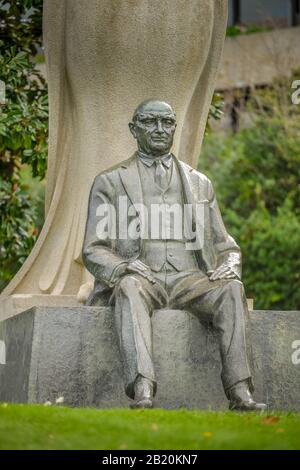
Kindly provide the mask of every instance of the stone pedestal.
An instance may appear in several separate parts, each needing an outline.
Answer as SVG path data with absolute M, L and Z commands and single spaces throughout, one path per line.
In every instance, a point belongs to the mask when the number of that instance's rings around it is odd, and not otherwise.
M 73 307 L 82 305 L 78 301 L 76 295 L 57 295 L 35 294 L 15 294 L 8 296 L 0 296 L 0 321 L 6 320 L 8 318 L 23 312 L 30 309 L 30 308 L 42 306 L 43 307 L 67 307 L 71 306 Z
M 55 404 L 56 399 L 63 396 L 65 405 L 75 406 L 118 407 L 128 406 L 129 401 L 123 393 L 122 367 L 113 320 L 113 313 L 110 308 L 84 307 L 36 307 L 0 323 L 1 356 L 0 361 L 0 401 L 43 403 L 48 400 Z M 158 391 L 154 406 L 168 408 L 189 407 L 221 409 L 227 407 L 220 379 L 220 361 L 216 338 L 210 329 L 201 325 L 195 316 L 187 312 L 172 310 L 158 310 L 153 316 L 154 355 L 158 384 Z M 250 313 L 256 399 L 268 402 L 272 408 L 300 410 L 300 365 L 292 363 L 293 341 L 300 339 L 300 312 L 285 312 L 255 311 Z

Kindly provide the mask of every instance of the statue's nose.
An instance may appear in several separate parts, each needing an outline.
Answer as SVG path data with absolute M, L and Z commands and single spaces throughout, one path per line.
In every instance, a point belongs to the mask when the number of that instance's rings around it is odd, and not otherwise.
M 159 120 L 157 120 L 156 125 L 156 131 L 162 133 L 164 132 L 161 121 Z

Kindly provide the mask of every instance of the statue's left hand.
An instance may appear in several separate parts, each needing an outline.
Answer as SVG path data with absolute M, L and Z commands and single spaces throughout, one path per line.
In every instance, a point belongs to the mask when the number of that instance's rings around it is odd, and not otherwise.
M 213 281 L 220 279 L 233 279 L 237 278 L 237 275 L 233 268 L 228 262 L 225 262 L 219 266 L 209 277 L 210 280 Z

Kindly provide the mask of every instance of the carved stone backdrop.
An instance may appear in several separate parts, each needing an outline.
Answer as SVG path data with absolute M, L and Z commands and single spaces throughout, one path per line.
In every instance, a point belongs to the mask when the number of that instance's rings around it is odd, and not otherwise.
M 94 178 L 101 171 L 129 157 L 133 151 L 135 144 L 127 128 L 132 112 L 139 103 L 148 98 L 155 97 L 169 101 L 176 111 L 178 123 L 174 152 L 184 161 L 196 166 L 213 91 L 224 40 L 227 17 L 227 0 L 44 0 L 44 40 L 49 88 L 50 108 L 49 161 L 46 194 L 46 221 L 38 241 L 24 265 L 2 294 L 2 298 L 15 294 L 25 294 L 76 295 L 81 285 L 89 279 L 81 260 L 81 252 L 86 216 L 89 191 Z

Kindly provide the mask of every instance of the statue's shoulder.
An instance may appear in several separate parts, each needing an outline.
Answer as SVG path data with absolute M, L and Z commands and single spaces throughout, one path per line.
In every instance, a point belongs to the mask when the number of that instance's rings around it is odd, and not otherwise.
M 127 159 L 110 167 L 99 173 L 96 177 L 96 179 L 98 179 L 104 177 L 113 177 L 118 174 L 118 173 L 120 169 L 121 168 L 129 166 L 132 162 L 132 161 L 136 159 L 136 155 L 135 154 L 133 155 Z
M 188 173 L 194 178 L 198 179 L 200 183 L 211 185 L 211 181 L 210 180 L 206 175 L 195 169 L 189 165 L 187 163 L 180 160 L 178 160 L 179 163 L 182 167 L 184 171 Z
M 120 180 L 119 171 L 122 167 L 129 166 L 135 157 L 135 155 L 130 157 L 130 158 L 112 166 L 106 169 L 95 176 L 91 189 L 91 192 L 96 191 L 109 192 L 115 188 L 120 184 Z

